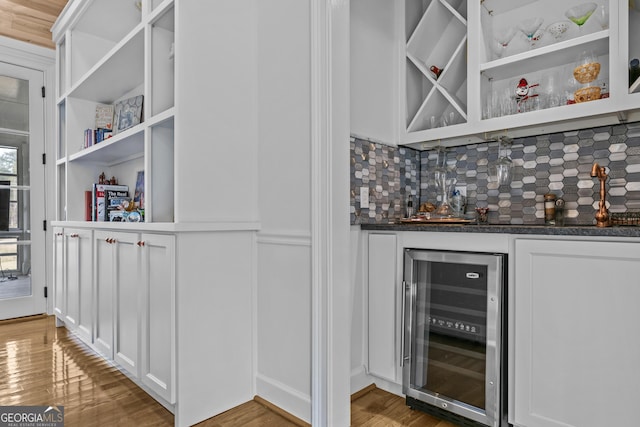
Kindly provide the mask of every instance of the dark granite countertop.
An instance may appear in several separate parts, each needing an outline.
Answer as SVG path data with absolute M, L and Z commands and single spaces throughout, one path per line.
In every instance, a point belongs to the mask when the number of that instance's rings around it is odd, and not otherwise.
M 494 233 L 517 234 L 540 235 L 577 236 L 627 237 L 640 237 L 640 226 L 615 226 L 603 228 L 599 228 L 594 225 L 576 225 L 554 226 L 532 224 L 528 225 L 498 224 L 486 224 L 482 225 L 472 224 L 362 224 L 360 229 L 371 231 L 410 231 L 433 232 L 454 232 L 477 233 Z

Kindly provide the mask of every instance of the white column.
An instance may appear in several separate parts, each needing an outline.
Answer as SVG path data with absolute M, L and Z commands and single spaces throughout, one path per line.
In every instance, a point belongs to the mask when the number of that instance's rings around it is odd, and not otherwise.
M 312 420 L 312 426 L 348 426 L 350 422 L 350 401 L 349 394 L 350 370 L 349 265 L 349 94 L 349 0 L 311 0 L 311 122 L 312 156 L 311 160 L 312 226 Z

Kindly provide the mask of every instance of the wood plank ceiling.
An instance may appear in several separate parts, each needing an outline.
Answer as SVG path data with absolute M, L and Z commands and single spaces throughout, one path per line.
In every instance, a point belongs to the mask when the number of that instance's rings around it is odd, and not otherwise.
M 0 0 L 0 35 L 52 49 L 55 48 L 50 30 L 53 24 L 64 7 L 67 3 L 67 0 Z

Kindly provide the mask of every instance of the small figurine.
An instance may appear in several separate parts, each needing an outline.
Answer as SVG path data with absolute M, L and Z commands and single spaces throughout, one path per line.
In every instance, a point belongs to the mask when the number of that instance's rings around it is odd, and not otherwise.
M 112 176 L 109 183 L 112 185 L 117 185 L 117 178 L 116 180 L 115 176 Z
M 533 93 L 531 89 L 540 85 L 538 83 L 530 85 L 525 78 L 521 78 L 515 90 L 516 98 L 517 100 L 518 112 L 523 112 L 524 103 L 529 99 L 537 97 L 538 95 L 537 93 Z
M 438 66 L 432 65 L 431 65 L 429 69 L 434 75 L 436 80 L 438 79 L 443 71 L 443 69 L 436 67 Z
M 529 92 L 529 86 L 527 81 L 525 78 L 521 78 L 517 86 L 515 91 L 518 98 L 526 98 Z
M 131 212 L 135 210 L 136 208 L 135 204 L 133 201 L 129 201 L 125 200 L 126 201 L 123 201 L 121 206 L 122 208 L 122 210 L 124 210 L 127 212 Z
M 99 176 L 98 184 L 107 184 L 106 180 L 106 176 L 104 172 L 102 172 Z

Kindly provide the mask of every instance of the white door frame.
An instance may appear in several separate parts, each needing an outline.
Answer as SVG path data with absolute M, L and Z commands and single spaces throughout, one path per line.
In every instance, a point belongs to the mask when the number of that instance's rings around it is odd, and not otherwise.
M 55 90 L 55 50 L 42 47 L 0 36 L 0 61 L 10 64 L 31 69 L 42 72 L 46 91 L 44 103 L 44 153 L 47 158 L 47 162 L 44 174 L 45 216 L 47 223 L 53 219 L 47 207 L 54 206 L 55 200 L 54 192 L 55 186 L 55 101 L 56 97 Z M 52 238 L 51 233 L 48 228 L 43 242 L 38 243 L 39 247 L 31 249 L 39 253 L 45 252 L 45 264 L 43 275 L 44 285 L 48 287 L 48 296 L 46 306 L 46 312 L 51 315 L 53 307 L 53 292 L 51 279 L 53 270 L 52 261 Z M 32 234 L 37 231 L 42 232 L 42 224 L 31 223 Z M 31 155 L 40 156 L 39 152 Z
M 349 172 L 349 0 L 311 0 L 311 150 L 312 256 L 312 313 L 311 422 L 313 426 L 350 426 L 350 323 L 349 244 L 349 189 L 350 185 Z

